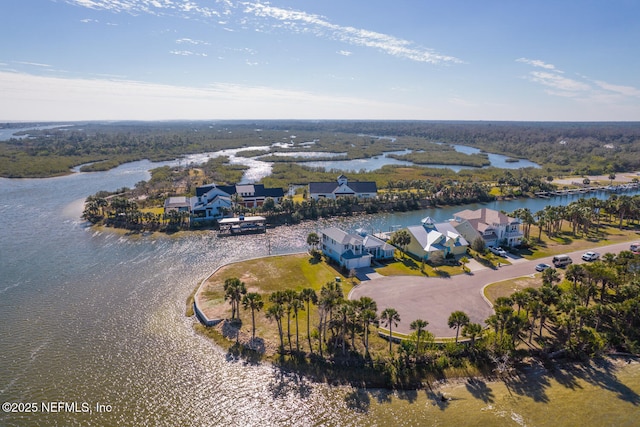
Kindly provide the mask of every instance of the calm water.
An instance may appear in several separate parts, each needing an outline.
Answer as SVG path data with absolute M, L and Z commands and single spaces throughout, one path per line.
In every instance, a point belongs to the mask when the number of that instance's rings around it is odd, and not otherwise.
M 147 179 L 151 162 L 135 162 L 104 173 L 76 174 L 60 178 L 11 180 L 0 180 L 0 402 L 86 402 L 94 411 L 90 414 L 71 412 L 19 414 L 0 412 L 0 426 L 146 425 L 173 426 L 264 425 L 381 425 L 558 425 L 557 418 L 570 411 L 577 424 L 635 425 L 629 414 L 638 414 L 637 394 L 640 390 L 640 371 L 635 363 L 616 373 L 578 377 L 574 381 L 536 380 L 528 387 L 507 388 L 500 383 L 471 388 L 453 385 L 442 388 L 453 399 L 444 404 L 427 392 L 396 393 L 379 390 L 366 391 L 311 383 L 303 379 L 283 376 L 268 366 L 255 366 L 228 359 L 225 353 L 192 331 L 193 319 L 183 317 L 185 300 L 197 283 L 221 264 L 267 253 L 267 238 L 274 254 L 302 251 L 308 232 L 334 222 L 320 222 L 280 228 L 266 235 L 219 240 L 206 231 L 173 236 L 129 236 L 92 230 L 79 220 L 83 199 L 101 189 L 112 190 Z M 456 209 L 363 217 L 335 222 L 346 228 L 388 229 L 392 225 L 414 224 L 425 215 L 447 220 Z M 96 413 L 95 404 L 110 405 L 111 412 Z M 605 406 L 591 405 L 594 400 Z

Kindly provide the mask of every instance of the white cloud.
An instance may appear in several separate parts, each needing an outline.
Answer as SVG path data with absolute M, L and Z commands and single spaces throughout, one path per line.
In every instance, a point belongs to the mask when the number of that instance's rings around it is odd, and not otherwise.
M 532 66 L 556 71 L 557 72 L 562 73 L 562 71 L 558 70 L 557 70 L 555 66 L 551 64 L 548 64 L 540 60 L 536 60 L 524 58 L 520 58 L 515 61 L 517 62 L 524 63 Z
M 36 67 L 49 68 L 52 66 L 48 64 L 39 63 L 35 62 L 21 61 L 15 61 L 15 63 L 23 65 L 34 66 Z
M 352 55 L 353 53 L 349 51 L 343 50 L 339 50 L 341 51 L 336 52 L 340 55 L 348 57 Z
M 530 65 L 537 68 L 543 68 L 547 71 L 530 71 L 525 78 L 531 81 L 542 85 L 546 88 L 545 92 L 551 95 L 578 99 L 583 102 L 589 102 L 600 105 L 611 104 L 618 102 L 624 98 L 636 98 L 640 97 L 640 90 L 632 86 L 628 86 L 612 84 L 604 81 L 591 79 L 581 74 L 575 74 L 576 78 L 570 78 L 565 76 L 563 71 L 558 70 L 554 65 L 546 63 L 540 60 L 533 60 L 525 58 L 520 58 L 515 61 Z
M 143 13 L 154 15 L 162 15 L 166 14 L 203 19 L 226 16 L 224 23 L 235 9 L 246 16 L 239 18 L 239 24 L 244 27 L 248 22 L 247 17 L 266 19 L 261 23 L 255 23 L 254 31 L 263 31 L 267 28 L 284 28 L 295 33 L 311 33 L 318 37 L 326 37 L 356 46 L 363 46 L 376 49 L 390 55 L 418 62 L 437 64 L 463 63 L 458 58 L 438 53 L 432 49 L 420 47 L 409 41 L 386 34 L 348 26 L 337 25 L 318 15 L 295 10 L 274 7 L 267 3 L 253 2 L 231 2 L 227 0 L 217 1 L 210 6 L 201 6 L 192 0 L 173 1 L 169 0 L 65 0 L 69 3 L 93 9 L 102 9 L 114 12 Z M 224 25 L 224 29 L 234 31 L 228 26 Z
M 188 38 L 180 38 L 182 39 L 177 39 L 176 42 L 178 44 L 183 44 L 183 43 L 195 45 L 207 45 L 211 44 L 205 41 L 192 39 Z
M 353 27 L 333 24 L 321 16 L 300 11 L 280 8 L 261 3 L 246 3 L 245 12 L 262 18 L 271 18 L 281 22 L 283 26 L 295 32 L 310 32 L 320 37 L 324 36 L 350 44 L 378 49 L 390 55 L 416 61 L 436 64 L 445 63 L 463 63 L 458 58 L 440 54 L 432 50 L 415 46 L 412 42 L 389 35 L 381 33 Z
M 556 73 L 537 71 L 529 72 L 529 78 L 530 80 L 551 88 L 559 90 L 563 93 L 571 94 L 572 93 L 577 94 L 584 91 L 588 91 L 592 88 L 588 84 L 572 79 L 563 76 Z
M 196 56 L 207 57 L 207 53 L 199 53 L 191 51 L 185 50 L 173 50 L 169 52 L 174 55 L 185 56 Z
M 640 97 L 640 90 L 634 87 L 630 86 L 615 85 L 602 81 L 594 81 L 595 84 L 602 89 L 611 92 L 621 95 L 631 97 Z

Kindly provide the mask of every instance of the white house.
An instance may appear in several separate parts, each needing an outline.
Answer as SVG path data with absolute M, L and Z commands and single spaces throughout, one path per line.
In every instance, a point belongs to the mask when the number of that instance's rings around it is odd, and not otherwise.
M 232 211 L 232 205 L 237 204 L 248 208 L 262 206 L 267 198 L 272 198 L 277 205 L 284 196 L 284 191 L 280 188 L 266 188 L 261 184 L 241 184 L 225 186 L 219 186 L 215 184 L 208 184 L 196 188 L 196 196 L 191 199 L 191 205 L 192 217 L 195 221 L 221 219 Z
M 478 237 L 482 237 L 485 242 L 485 245 L 491 247 L 504 245 L 513 247 L 519 245 L 523 237 L 523 233 L 521 229 L 521 220 L 517 218 L 513 218 L 492 209 L 483 208 L 476 210 L 465 210 L 454 214 L 454 219 L 451 223 L 470 243 Z
M 309 197 L 314 199 L 325 198 L 335 199 L 339 197 L 351 196 L 361 198 L 375 198 L 377 195 L 377 186 L 375 182 L 349 182 L 345 175 L 340 175 L 335 182 L 315 182 L 309 183 Z
M 449 223 L 436 223 L 429 217 L 422 219 L 422 225 L 416 226 L 408 226 L 407 230 L 411 238 L 410 242 L 406 249 L 407 252 L 420 259 L 428 260 L 437 252 L 441 253 L 445 258 L 450 255 L 457 256 L 464 255 L 469 244 L 465 238 Z
M 214 184 L 196 187 L 196 196 L 191 199 L 192 220 L 196 221 L 220 219 L 232 211 L 232 202 L 229 194 Z
M 332 259 L 342 266 L 348 269 L 366 267 L 371 266 L 372 255 L 367 252 L 364 247 L 364 239 L 361 235 L 347 233 L 335 227 L 331 227 L 320 231 L 320 237 L 322 248 L 322 252 L 328 257 Z

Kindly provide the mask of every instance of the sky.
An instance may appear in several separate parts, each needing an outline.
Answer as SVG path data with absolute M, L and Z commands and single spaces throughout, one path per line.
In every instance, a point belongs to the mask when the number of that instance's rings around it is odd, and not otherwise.
M 403 120 L 629 121 L 640 121 L 640 1 L 634 0 L 445 1 L 419 0 L 270 0 L 10 0 L 3 4 L 0 25 L 0 121 L 169 120 L 286 119 Z

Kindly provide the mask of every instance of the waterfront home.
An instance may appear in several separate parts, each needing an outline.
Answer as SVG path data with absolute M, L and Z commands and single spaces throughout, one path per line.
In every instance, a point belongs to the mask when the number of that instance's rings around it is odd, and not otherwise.
M 319 231 L 320 239 L 323 254 L 333 260 L 341 266 L 349 270 L 364 267 L 370 267 L 372 258 L 371 254 L 364 249 L 364 238 L 357 234 L 350 234 L 334 227 L 325 229 Z
M 426 217 L 421 221 L 423 225 L 410 226 L 406 229 L 411 237 L 410 242 L 406 247 L 406 251 L 415 257 L 427 261 L 436 253 L 440 253 L 444 258 L 452 256 L 457 257 L 465 254 L 469 243 L 449 222 L 439 223 L 435 223 L 432 218 Z
M 208 184 L 196 188 L 196 196 L 201 203 L 206 199 L 210 199 L 216 195 L 220 195 L 231 198 L 234 204 L 250 208 L 262 206 L 267 198 L 272 198 L 277 205 L 284 196 L 284 190 L 281 188 L 265 188 L 263 184 L 241 184 L 220 186 L 215 184 Z
M 379 238 L 374 236 L 365 234 L 364 236 L 363 243 L 364 250 L 372 256 L 372 260 L 386 260 L 394 258 L 395 248 L 394 246 Z
M 210 220 L 218 220 L 230 214 L 234 205 L 238 205 L 250 208 L 262 206 L 267 198 L 272 198 L 277 205 L 284 196 L 284 191 L 280 188 L 266 188 L 261 184 L 240 184 L 224 186 L 219 186 L 214 183 L 196 187 L 196 196 L 190 199 L 192 216 L 195 221 Z
M 315 182 L 309 183 L 309 197 L 313 199 L 325 198 L 336 199 L 340 197 L 350 196 L 360 198 L 375 198 L 377 195 L 377 186 L 375 182 L 349 182 L 346 176 L 340 175 L 335 182 Z
M 191 212 L 191 205 L 189 197 L 180 196 L 178 197 L 170 197 L 165 200 L 164 207 L 164 213 L 166 214 L 171 211 L 182 212 Z
M 473 242 L 476 238 L 480 237 L 485 241 L 485 245 L 489 247 L 500 246 L 509 246 L 511 247 L 519 245 L 523 237 L 523 233 L 521 229 L 521 220 L 517 218 L 512 218 L 501 212 L 485 208 L 482 209 L 461 211 L 454 214 L 454 219 L 451 223 L 465 238 L 468 242 Z

